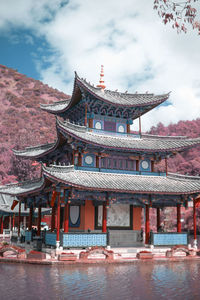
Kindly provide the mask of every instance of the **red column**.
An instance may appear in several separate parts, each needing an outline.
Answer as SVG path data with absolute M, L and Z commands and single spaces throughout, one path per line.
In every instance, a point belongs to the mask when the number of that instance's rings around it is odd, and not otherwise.
M 69 229 L 69 204 L 67 203 L 65 204 L 64 217 L 64 233 L 68 233 Z
M 55 228 L 55 215 L 56 209 L 54 205 L 52 208 L 51 223 L 51 231 L 53 232 Z
M 198 239 L 197 238 L 196 225 L 196 204 L 194 199 L 193 202 L 193 220 L 194 234 L 194 240 Z
M 1 224 L 0 233 L 3 234 L 3 216 L 1 216 Z
M 15 225 L 15 214 L 13 214 L 13 225 L 12 226 L 14 231 Z
M 103 216 L 102 225 L 102 232 L 105 233 L 107 232 L 107 209 L 106 204 L 107 203 L 103 204 L 103 214 L 102 218 Z
M 157 208 L 157 233 L 160 227 L 160 208 Z
M 41 207 L 39 204 L 38 211 L 37 226 L 37 236 L 40 236 L 41 232 Z
M 57 242 L 60 241 L 60 191 L 58 194 L 57 210 L 57 231 L 56 240 Z
M 18 238 L 20 235 L 20 231 L 21 217 L 21 201 L 19 201 L 19 207 L 18 220 Z
M 146 208 L 146 213 L 145 228 L 145 244 L 148 244 L 149 242 L 150 234 L 150 230 L 149 215 L 149 205 L 146 204 L 145 206 Z
M 180 233 L 181 231 L 181 204 L 177 204 L 177 232 Z
M 32 222 L 33 212 L 33 208 L 31 205 L 29 213 L 29 221 L 28 230 L 31 231 L 32 229 Z

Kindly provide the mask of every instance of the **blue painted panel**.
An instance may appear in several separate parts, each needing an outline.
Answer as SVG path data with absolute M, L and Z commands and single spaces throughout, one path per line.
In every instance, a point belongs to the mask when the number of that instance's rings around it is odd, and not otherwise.
M 89 167 L 87 167 L 83 166 L 85 167 L 75 166 L 75 169 L 79 170 L 92 171 L 99 171 L 99 168 Z
M 103 121 L 99 119 L 95 119 L 94 121 L 93 119 L 93 128 L 96 128 L 96 123 L 99 123 L 97 122 L 101 123 L 101 130 L 105 129 L 104 128 L 104 122 Z
M 45 244 L 48 245 L 52 246 L 56 246 L 56 233 L 46 233 L 45 236 Z
M 126 133 L 127 131 L 126 125 L 121 123 L 116 122 L 118 123 L 116 124 L 117 130 L 118 133 L 119 131 L 119 126 L 123 126 L 124 130 L 125 131 L 121 133 Z
M 148 159 L 143 159 L 145 160 L 141 160 L 140 163 L 140 171 L 150 172 L 151 170 L 151 161 Z M 147 169 L 146 166 L 144 169 L 143 164 L 148 164 L 148 165 Z
M 83 167 L 75 166 L 74 168 L 80 170 L 92 171 L 96 171 L 108 173 L 117 173 L 126 174 L 141 175 L 158 176 L 166 176 L 166 173 L 162 172 L 151 172 L 139 171 L 123 170 L 115 169 L 99 168 L 87 167 Z
M 30 242 L 32 239 L 32 231 L 25 231 L 25 240 L 26 242 Z
M 94 154 L 88 153 L 83 155 L 83 160 L 82 165 L 85 167 L 95 167 L 96 160 L 96 156 Z M 91 156 L 92 158 L 92 162 L 90 164 L 86 162 L 86 158 L 87 156 Z
M 187 245 L 188 243 L 188 238 L 187 233 L 155 233 L 157 234 L 153 234 L 153 245 L 161 246 L 182 245 Z
M 63 234 L 63 247 L 83 247 L 100 246 L 107 246 L 107 234 L 92 234 L 94 233 L 85 234 L 79 233 L 81 234 Z

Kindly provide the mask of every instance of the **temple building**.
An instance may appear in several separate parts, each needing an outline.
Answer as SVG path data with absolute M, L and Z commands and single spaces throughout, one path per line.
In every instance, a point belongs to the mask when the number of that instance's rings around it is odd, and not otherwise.
M 80 77 L 75 72 L 74 86 L 71 98 L 48 105 L 41 104 L 41 109 L 56 116 L 57 139 L 54 143 L 30 147 L 23 150 L 14 150 L 15 155 L 39 162 L 42 170 L 40 179 L 13 184 L 0 187 L 0 193 L 15 196 L 15 204 L 20 206 L 23 202 L 29 210 L 29 229 L 26 235 L 27 242 L 31 239 L 32 217 L 35 208 L 37 207 L 39 216 L 42 208 L 51 208 L 51 230 L 46 232 L 45 241 L 46 245 L 69 248 L 74 247 L 103 246 L 133 246 L 141 243 L 141 230 L 144 225 L 145 231 L 145 244 L 164 245 L 185 244 L 189 243 L 187 233 L 181 232 L 181 206 L 187 207 L 189 201 L 194 203 L 194 230 L 196 234 L 196 225 L 195 208 L 199 200 L 200 188 L 200 177 L 194 177 L 168 173 L 167 166 L 167 159 L 191 147 L 200 144 L 200 138 L 158 136 L 143 134 L 141 128 L 141 116 L 163 103 L 169 98 L 169 93 L 158 95 L 151 93 L 144 94 L 113 91 L 106 89 L 103 78 L 104 74 L 102 68 L 99 83 L 96 87 Z M 161 209 L 165 207 L 177 207 L 177 233 L 159 234 Z M 157 231 L 150 234 L 151 226 L 149 219 L 149 212 L 152 208 L 157 211 Z M 162 160 L 165 160 L 165 172 L 157 172 L 154 165 Z M 133 133 L 131 130 L 139 119 L 139 131 Z M 38 234 L 40 234 L 40 216 L 38 226 Z M 144 224 L 142 222 L 142 211 L 144 216 Z

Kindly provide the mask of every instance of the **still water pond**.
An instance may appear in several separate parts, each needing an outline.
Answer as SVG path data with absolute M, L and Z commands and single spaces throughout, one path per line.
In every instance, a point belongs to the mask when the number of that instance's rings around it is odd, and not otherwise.
M 137 262 L 132 264 L 116 265 L 66 266 L 53 267 L 51 266 L 27 265 L 7 264 L 0 264 L 0 300 L 9 299 L 9 300 L 16 299 L 75 299 L 95 299 L 99 300 L 104 299 L 116 300 L 137 299 L 147 300 L 162 299 L 186 299 L 191 300 L 196 299 L 200 300 L 200 262 L 191 261 L 181 262 L 150 262 Z

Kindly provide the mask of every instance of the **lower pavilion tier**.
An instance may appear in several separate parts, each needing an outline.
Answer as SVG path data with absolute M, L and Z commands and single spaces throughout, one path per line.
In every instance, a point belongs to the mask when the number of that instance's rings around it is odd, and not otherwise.
M 141 243 L 142 219 L 142 213 L 145 219 L 145 244 L 151 243 L 150 232 L 149 211 L 151 208 L 157 210 L 157 228 L 159 231 L 160 225 L 160 209 L 167 207 L 177 207 L 177 236 L 171 233 L 172 237 L 168 237 L 168 243 L 180 243 L 186 244 L 187 240 L 187 233 L 181 233 L 181 207 L 187 207 L 190 202 L 194 203 L 194 207 L 199 200 L 200 188 L 200 178 L 198 177 L 171 174 L 160 176 L 152 176 L 99 172 L 80 170 L 73 165 L 69 166 L 52 165 L 48 167 L 43 164 L 42 169 L 43 175 L 40 179 L 16 184 L 11 184 L 0 188 L 0 193 L 13 196 L 19 202 L 19 208 L 23 202 L 29 209 L 30 219 L 31 221 L 34 208 L 51 208 L 51 231 L 46 232 L 46 245 L 62 245 L 68 248 L 72 247 L 103 246 L 109 245 L 113 246 L 133 246 Z M 31 237 L 30 233 L 32 224 L 30 220 L 27 235 L 27 242 Z M 162 244 L 166 242 L 161 239 Z M 158 238 L 155 234 L 154 239 Z M 59 230 L 63 227 L 63 231 Z

